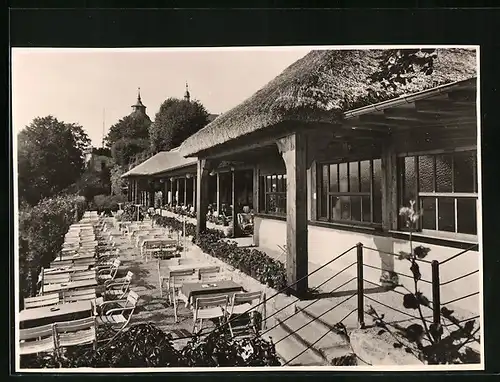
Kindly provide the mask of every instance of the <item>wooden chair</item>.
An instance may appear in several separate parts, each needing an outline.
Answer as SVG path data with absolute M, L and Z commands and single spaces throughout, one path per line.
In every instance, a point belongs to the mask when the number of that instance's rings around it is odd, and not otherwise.
M 204 319 L 219 320 L 219 321 L 225 317 L 227 311 L 228 301 L 228 295 L 220 295 L 222 296 L 206 297 L 199 297 L 196 299 L 195 306 L 193 314 L 193 333 L 197 332 L 197 324 L 199 323 L 198 331 L 202 330 L 203 321 Z
M 117 298 L 122 298 L 128 292 L 132 278 L 133 278 L 133 272 L 129 271 L 128 272 L 125 277 L 118 279 L 115 278 L 114 280 L 105 281 L 104 286 L 105 284 L 105 289 L 104 294 L 109 295 L 120 296 Z
M 67 303 L 83 301 L 95 301 L 97 297 L 95 288 L 88 288 L 90 289 L 69 290 L 63 291 L 62 294 L 63 299 L 64 303 Z
M 129 291 L 126 299 L 120 300 L 116 300 L 104 302 L 99 305 L 101 312 L 99 316 L 97 316 L 96 321 L 98 325 L 101 325 L 115 332 L 115 336 L 120 332 L 127 327 L 133 315 L 139 299 L 139 295 L 133 291 Z M 112 304 L 118 305 L 118 307 L 107 309 L 109 305 L 113 306 Z
M 54 331 L 56 350 L 58 352 L 63 348 L 92 344 L 95 350 L 97 343 L 96 318 L 93 316 L 77 320 L 54 323 Z
M 64 283 L 69 283 L 70 281 L 70 274 L 69 272 L 67 273 L 52 274 L 48 273 L 48 274 L 44 273 L 42 277 L 42 281 L 43 285 L 57 284 Z
M 251 316 L 254 312 L 258 312 L 262 314 L 263 323 L 265 319 L 265 305 L 261 303 L 265 300 L 263 292 L 257 291 L 259 292 L 238 292 L 233 295 L 230 306 L 228 310 L 228 325 L 232 336 L 234 337 L 237 330 L 241 334 L 247 335 L 249 330 L 251 327 Z M 244 321 L 244 325 L 238 325 L 238 317 L 243 315 L 249 315 Z
M 45 325 L 27 329 L 20 329 L 20 355 L 37 354 L 37 353 L 54 352 L 56 349 L 56 344 L 53 324 Z
M 121 261 L 119 258 L 115 258 L 111 266 L 109 267 L 102 267 L 104 268 L 99 267 L 97 274 L 98 281 L 103 281 L 114 280 L 115 277 L 118 271 Z
M 221 269 L 219 266 L 213 266 L 215 267 L 200 269 L 199 272 L 199 277 L 202 282 L 208 282 L 216 280 L 220 280 L 222 276 Z
M 194 282 L 198 282 L 198 276 L 193 268 L 188 270 L 178 271 L 174 271 L 170 272 L 169 285 L 169 302 L 174 304 L 174 316 L 175 322 L 178 322 L 177 311 L 178 301 L 183 301 L 179 296 L 180 289 L 184 283 Z
M 96 274 L 95 270 L 88 270 L 90 271 L 77 272 L 70 274 L 70 282 L 88 280 L 95 280 Z
M 69 267 L 73 265 L 73 260 L 62 260 L 56 259 L 50 263 L 50 267 L 53 268 L 65 267 Z
M 40 296 L 32 297 L 28 297 L 24 299 L 24 308 L 27 309 L 37 308 L 39 307 L 56 305 L 60 303 L 60 297 L 58 293 L 54 293 L 52 294 L 48 294 Z

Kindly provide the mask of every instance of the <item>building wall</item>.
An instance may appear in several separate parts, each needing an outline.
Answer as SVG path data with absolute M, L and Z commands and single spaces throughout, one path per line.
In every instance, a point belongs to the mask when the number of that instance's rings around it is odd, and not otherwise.
M 398 253 L 402 251 L 409 251 L 409 241 L 374 235 L 309 225 L 308 232 L 309 262 L 319 265 L 323 265 L 346 250 L 360 242 L 365 246 L 364 253 L 364 260 L 365 264 L 389 270 L 393 270 L 410 277 L 399 276 L 400 283 L 413 291 L 413 282 L 409 268 L 409 262 L 395 259 L 394 256 L 387 255 L 367 248 L 393 253 Z M 263 249 L 275 252 L 279 251 L 278 246 L 286 245 L 286 221 L 256 216 L 255 224 L 254 244 Z M 480 265 L 480 252 L 470 251 L 440 267 L 440 274 L 441 284 L 478 269 Z M 441 287 L 441 299 L 442 303 L 479 291 L 480 276 L 476 273 L 460 280 Z M 414 246 L 422 245 L 431 249 L 425 260 L 437 260 L 441 262 L 460 252 L 460 249 L 420 243 L 414 239 Z M 329 265 L 333 273 L 342 269 L 356 260 L 356 250 L 354 249 L 346 255 Z M 479 311 L 479 296 L 474 296 L 455 303 L 454 305 L 475 314 Z M 364 266 L 364 275 L 365 279 L 376 284 L 380 284 L 381 271 Z M 420 263 L 422 279 L 430 281 L 432 277 L 430 264 Z M 432 300 L 432 293 L 431 284 L 420 282 L 421 290 L 428 298 Z M 353 266 L 349 270 L 354 277 L 357 269 Z

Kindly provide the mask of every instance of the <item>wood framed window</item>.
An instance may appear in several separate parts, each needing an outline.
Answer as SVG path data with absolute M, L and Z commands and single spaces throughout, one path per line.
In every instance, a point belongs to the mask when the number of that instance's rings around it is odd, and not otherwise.
M 268 175 L 260 176 L 260 188 L 261 192 L 260 201 L 259 212 L 272 215 L 279 215 L 281 216 L 286 215 L 286 174 L 274 174 Z
M 356 224 L 381 224 L 381 159 L 368 159 L 338 163 L 323 163 L 318 165 L 317 174 L 318 180 L 317 184 L 318 204 L 318 220 Z
M 423 215 L 419 222 L 418 229 L 424 233 L 438 233 L 442 236 L 458 237 L 456 236 L 477 236 L 478 187 L 477 178 L 477 150 L 465 150 L 461 151 L 436 153 L 425 153 L 398 158 L 399 188 L 399 200 L 401 205 L 408 206 L 410 200 L 415 200 L 418 207 L 423 210 Z M 404 222 L 399 222 L 400 229 L 404 229 Z

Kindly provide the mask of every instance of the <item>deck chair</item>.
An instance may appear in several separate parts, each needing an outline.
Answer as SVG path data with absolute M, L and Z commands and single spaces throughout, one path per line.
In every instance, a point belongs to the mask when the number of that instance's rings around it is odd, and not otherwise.
M 103 281 L 114 280 L 118 270 L 121 263 L 121 261 L 119 258 L 115 258 L 111 266 L 109 267 L 102 267 L 104 268 L 99 267 L 97 274 L 98 281 Z
M 90 289 L 69 290 L 63 291 L 62 294 L 63 299 L 64 303 L 67 303 L 83 301 L 95 301 L 97 297 L 95 288 L 88 288 Z
M 76 272 L 71 274 L 70 275 L 70 281 L 72 282 L 76 281 L 91 280 L 95 279 L 96 275 L 96 273 L 93 269 L 89 271 Z
M 228 324 L 231 334 L 234 338 L 236 334 L 250 335 L 249 331 L 252 329 L 252 321 L 250 316 L 255 312 L 258 312 L 265 316 L 265 307 L 261 304 L 264 300 L 264 292 L 257 291 L 259 292 L 238 292 L 233 295 L 230 306 L 227 312 Z M 243 315 L 249 315 L 246 319 L 242 316 L 243 320 L 238 321 L 238 317 Z M 241 325 L 241 321 L 243 321 L 244 325 Z M 265 318 L 263 317 L 263 323 Z
M 220 280 L 222 277 L 221 268 L 218 266 L 214 266 L 214 267 L 202 269 L 199 270 L 199 277 L 202 282 L 208 282 L 216 280 Z
M 37 308 L 39 307 L 56 305 L 60 303 L 60 298 L 58 293 L 51 293 L 53 294 L 49 294 L 40 296 L 32 297 L 28 297 L 24 299 L 24 308 L 27 309 Z
M 219 295 L 221 296 L 207 297 L 199 297 L 196 299 L 195 306 L 193 314 L 193 333 L 201 331 L 204 319 L 217 320 L 221 321 L 225 316 L 227 311 L 228 301 L 228 295 Z M 200 325 L 197 327 L 198 323 Z
M 20 329 L 19 339 L 20 337 L 20 355 L 37 354 L 37 353 L 54 352 L 56 349 L 56 342 L 55 340 L 53 324 L 45 325 L 27 329 Z
M 118 296 L 118 298 L 123 298 L 128 291 L 130 286 L 131 281 L 133 277 L 133 272 L 129 271 L 128 272 L 125 277 L 118 279 L 110 280 L 104 282 L 105 288 L 104 295 L 109 295 Z
M 96 319 L 97 325 L 102 326 L 106 329 L 116 332 L 112 338 L 126 328 L 130 321 L 137 305 L 140 296 L 135 291 L 129 291 L 126 299 L 103 302 L 99 305 L 101 312 Z M 119 307 L 116 307 L 108 309 L 107 306 L 113 306 L 112 303 Z
M 94 350 L 97 344 L 96 317 L 93 316 L 77 320 L 54 323 L 54 331 L 56 350 L 59 353 L 62 348 L 92 344 Z
M 180 289 L 184 283 L 194 282 L 198 282 L 198 276 L 193 268 L 189 270 L 177 271 L 170 272 L 169 285 L 169 302 L 174 305 L 174 317 L 176 324 L 178 321 L 177 310 L 179 301 L 185 301 L 179 297 L 179 293 Z

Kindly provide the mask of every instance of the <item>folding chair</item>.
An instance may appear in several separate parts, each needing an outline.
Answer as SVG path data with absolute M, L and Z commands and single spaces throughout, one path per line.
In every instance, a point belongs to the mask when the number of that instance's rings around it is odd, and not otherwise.
M 95 280 L 96 274 L 95 270 L 91 270 L 89 271 L 77 272 L 70 274 L 70 282 L 88 280 Z
M 135 291 L 129 291 L 126 299 L 110 301 L 104 302 L 100 304 L 101 313 L 96 319 L 97 324 L 105 326 L 108 329 L 116 332 L 115 336 L 128 326 L 137 305 L 140 296 Z M 116 308 L 106 309 L 110 304 L 115 304 L 119 306 Z
M 121 261 L 119 258 L 115 258 L 111 266 L 102 268 L 100 266 L 97 275 L 99 281 L 104 281 L 113 280 L 115 277 L 118 271 Z
M 24 308 L 27 309 L 37 308 L 39 307 L 56 305 L 60 303 L 60 298 L 58 293 L 52 293 L 54 294 L 49 294 L 40 296 L 32 297 L 28 297 L 24 299 Z
M 62 295 L 64 303 L 67 303 L 83 301 L 95 301 L 97 297 L 95 288 L 88 288 L 90 289 L 69 290 L 63 291 Z
M 216 280 L 220 280 L 222 276 L 221 269 L 219 266 L 213 266 L 215 267 L 200 269 L 199 272 L 199 277 L 202 282 L 208 282 Z
M 207 297 L 199 297 L 196 299 L 195 306 L 193 314 L 193 334 L 197 331 L 197 325 L 199 322 L 198 332 L 202 329 L 203 319 L 220 320 L 225 317 L 227 311 L 228 301 L 228 295 L 219 295 L 221 296 Z
M 53 324 L 45 325 L 27 329 L 20 329 L 20 355 L 35 354 L 39 353 L 52 352 L 56 351 L 56 342 L 55 340 Z
M 133 277 L 133 272 L 129 271 L 124 278 L 117 279 L 105 281 L 105 288 L 104 295 L 109 295 L 120 296 L 117 298 L 122 298 L 126 294 L 129 289 L 131 281 Z
M 59 353 L 62 348 L 92 344 L 94 349 L 96 349 L 97 342 L 96 317 L 93 316 L 77 320 L 54 323 L 54 330 L 56 350 Z
M 242 331 L 244 335 L 251 334 L 247 331 L 252 328 L 251 316 L 254 312 L 258 312 L 265 316 L 265 307 L 261 304 L 264 300 L 264 292 L 259 291 L 257 292 L 238 292 L 233 295 L 230 306 L 228 310 L 228 325 L 232 336 L 235 337 L 235 329 Z M 238 322 L 237 318 L 243 315 L 249 315 L 246 319 L 243 316 L 245 324 L 244 325 L 236 326 Z M 265 319 L 263 316 L 263 323 Z
M 177 311 L 178 301 L 185 301 L 179 297 L 179 293 L 180 289 L 184 283 L 195 282 L 199 281 L 194 269 L 179 271 L 174 271 L 170 272 L 169 285 L 169 302 L 174 304 L 174 316 L 175 322 L 178 322 Z

